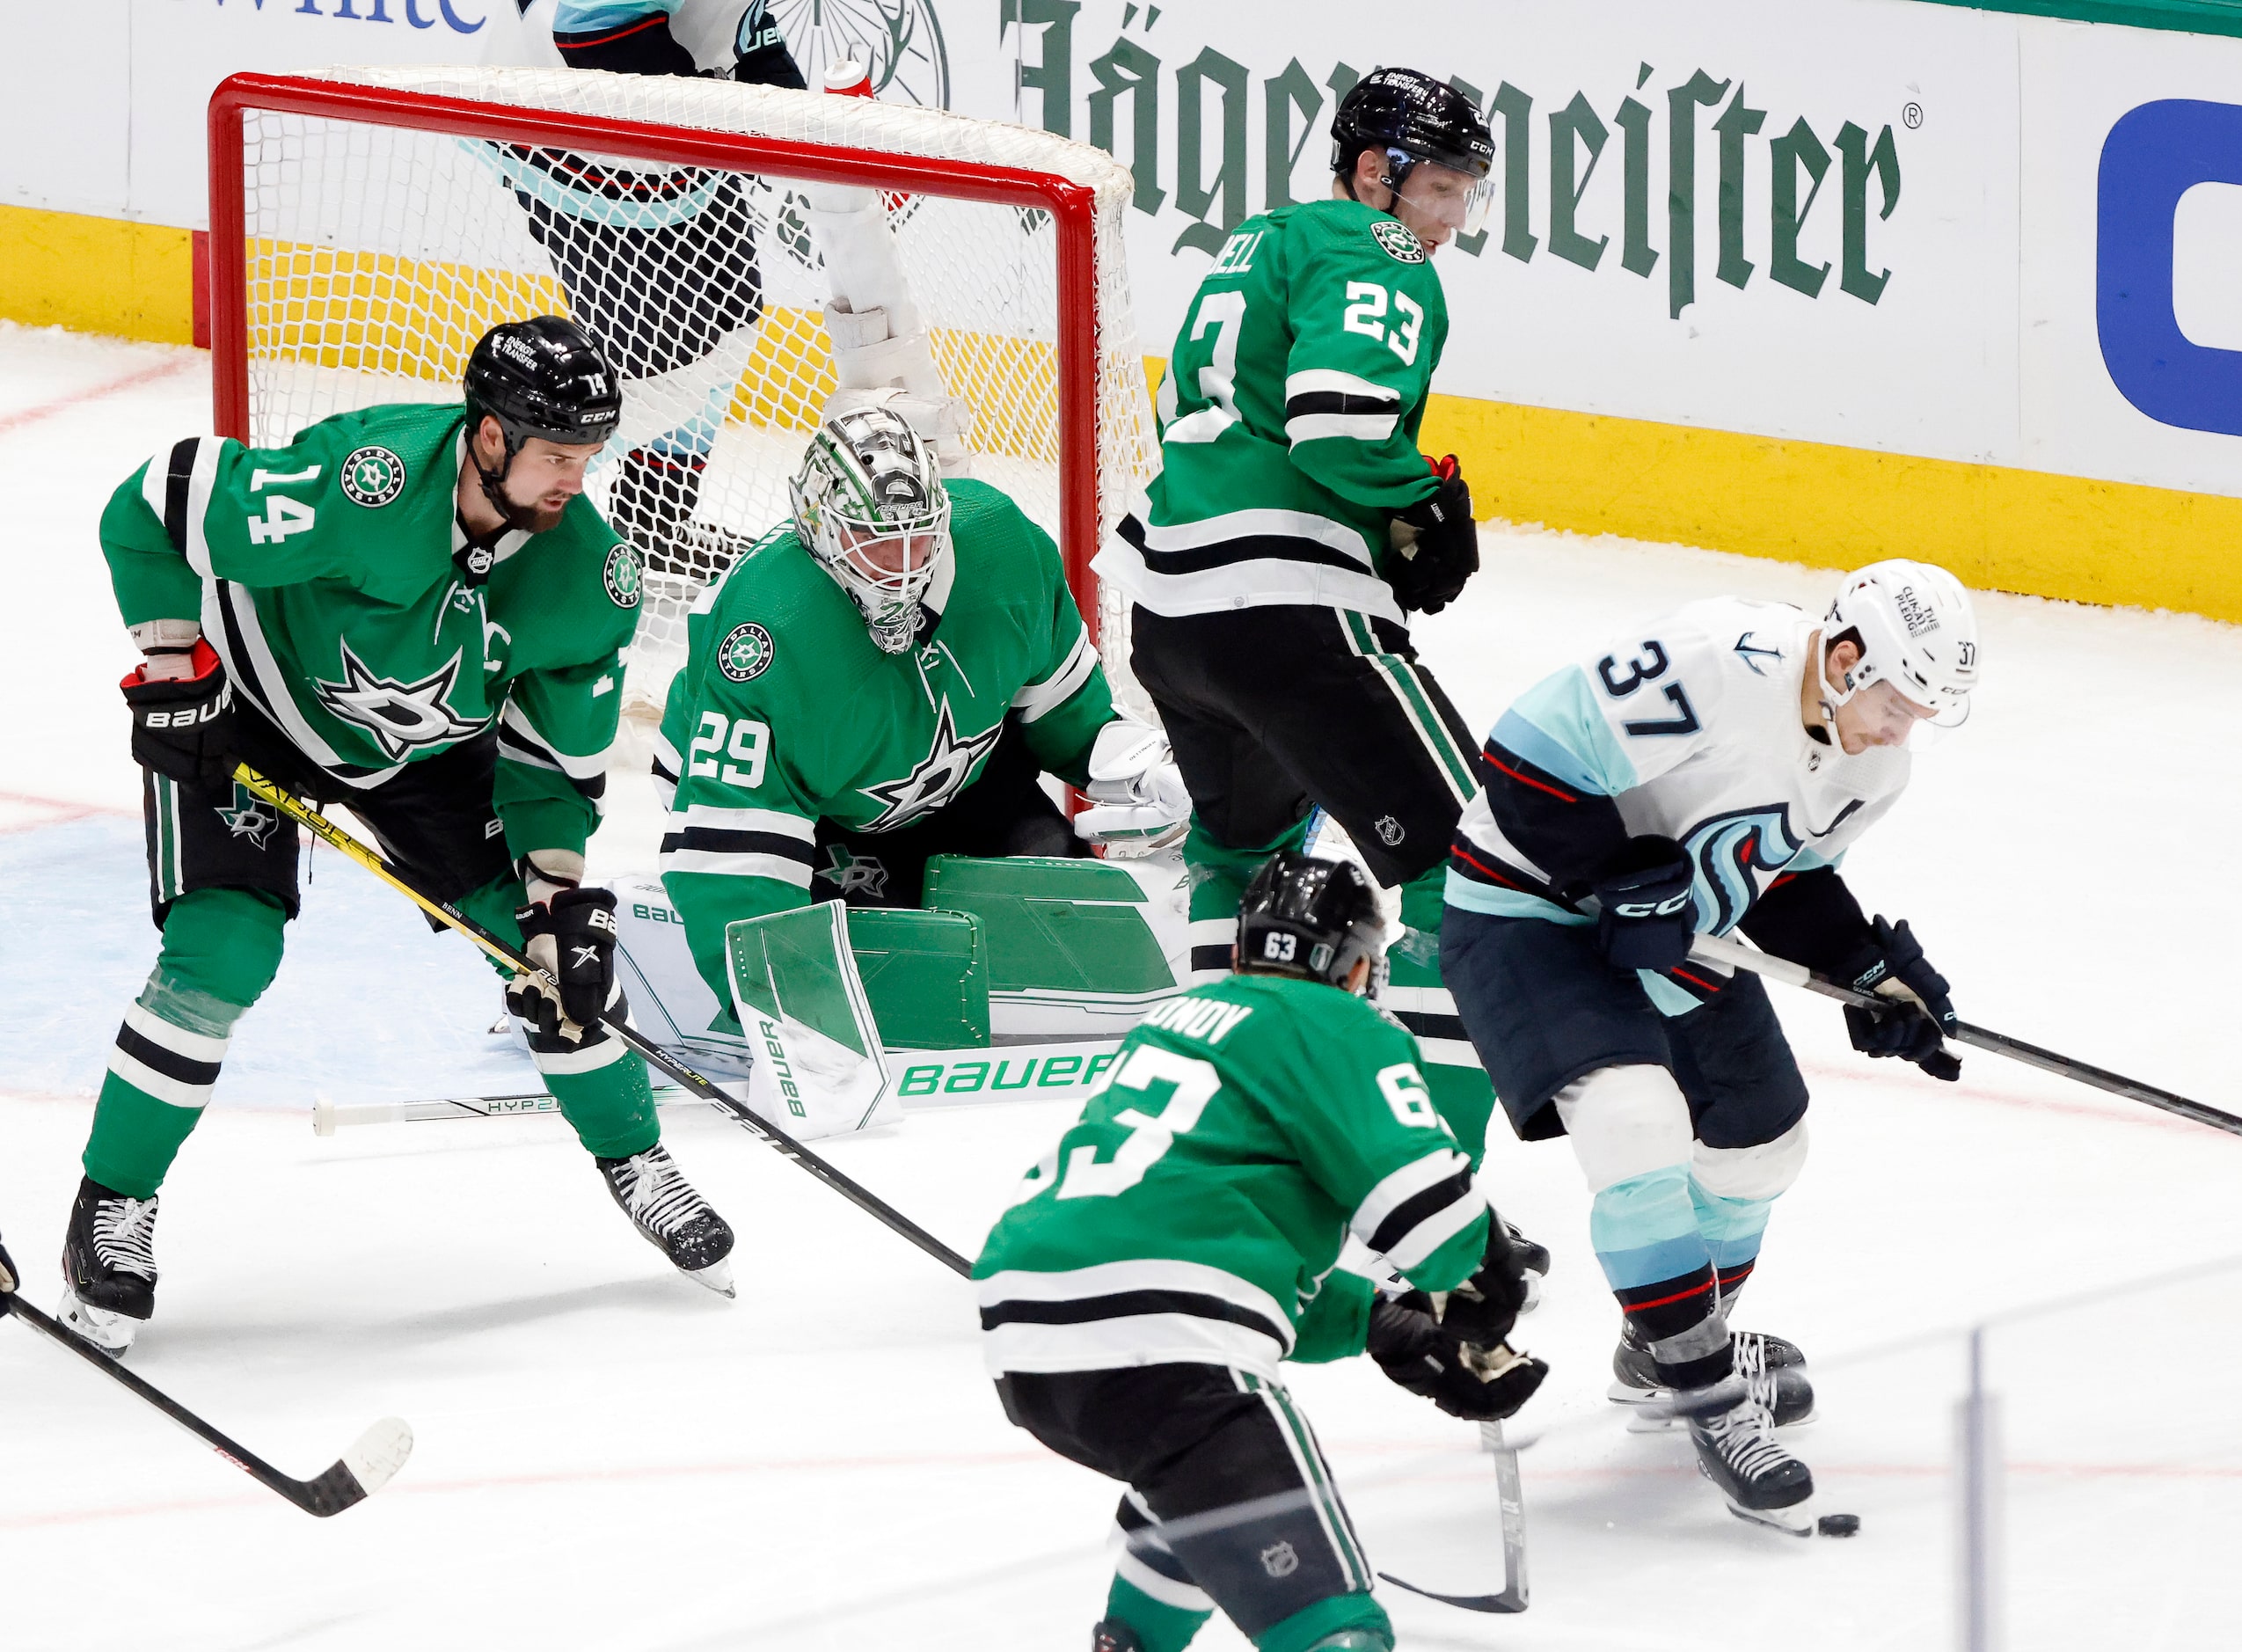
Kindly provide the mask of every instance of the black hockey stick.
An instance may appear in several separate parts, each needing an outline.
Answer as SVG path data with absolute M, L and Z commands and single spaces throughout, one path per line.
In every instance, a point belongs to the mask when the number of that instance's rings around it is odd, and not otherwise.
M 1390 1573 L 1379 1572 L 1381 1580 L 1413 1593 L 1463 1610 L 1491 1614 L 1514 1614 L 1525 1611 L 1529 1604 L 1523 1496 L 1516 1451 L 1505 1440 L 1501 1421 L 1490 1419 L 1480 1423 L 1482 1445 L 1494 1458 L 1501 1515 L 1505 1573 L 1504 1588 L 1498 1593 L 1471 1596 L 1444 1594 L 1413 1584 Z
M 256 1481 L 312 1516 L 326 1518 L 352 1507 L 383 1488 L 406 1462 L 414 1444 L 411 1429 L 401 1419 L 385 1418 L 371 1426 L 328 1468 L 307 1481 L 283 1473 L 124 1367 L 112 1357 L 25 1301 L 18 1292 L 0 1294 L 0 1313 L 12 1317 L 77 1356 L 153 1407 Z
M 2231 1134 L 2242 1135 L 2242 1117 L 2159 1088 L 1965 1022 L 1959 1022 L 1944 1035 L 1953 1042 L 1998 1054 L 2041 1070 Z M 1890 1012 L 1895 999 L 1862 993 L 1818 976 L 1796 963 L 1746 947 L 1732 939 L 1698 935 L 1691 949 L 1694 958 L 1762 976 L 1853 1007 Z
M 908 1217 L 616 1017 L 602 1012 L 596 1019 L 630 1049 L 700 1099 L 715 1106 L 769 1145 L 960 1276 L 969 1276 L 970 1266 L 962 1256 Z M 318 839 L 354 860 L 415 903 L 434 919 L 462 934 L 483 951 L 516 972 L 535 976 L 558 991 L 558 982 L 515 948 L 448 903 L 436 901 L 419 890 L 377 853 L 267 778 L 244 764 L 237 767 L 235 778 L 244 787 L 311 831 Z

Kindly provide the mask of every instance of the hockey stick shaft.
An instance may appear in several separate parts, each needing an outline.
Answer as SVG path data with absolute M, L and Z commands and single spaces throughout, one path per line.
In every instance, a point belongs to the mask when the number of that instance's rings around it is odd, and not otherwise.
M 346 1456 L 311 1480 L 300 1480 L 287 1475 L 23 1299 L 19 1293 L 0 1294 L 0 1310 L 76 1355 L 136 1396 L 261 1485 L 316 1517 L 328 1517 L 356 1504 L 388 1481 L 412 1450 L 411 1430 L 392 1418 L 373 1426 Z
M 717 1107 L 772 1148 L 960 1276 L 970 1276 L 970 1265 L 957 1252 L 701 1075 L 683 1064 L 620 1019 L 602 1012 L 596 1019 L 626 1046 L 698 1098 Z M 245 763 L 237 766 L 235 778 L 242 786 L 411 900 L 435 920 L 456 931 L 514 972 L 535 976 L 558 992 L 558 983 L 522 953 L 449 903 L 430 898 L 399 874 L 380 854 Z
M 1945 1034 L 1951 1042 L 2004 1056 L 2035 1068 L 2228 1133 L 2242 1135 L 2242 1117 L 2177 1094 L 1966 1022 L 1959 1022 Z M 1727 938 L 1699 935 L 1691 948 L 1691 957 L 1705 962 L 1754 974 L 1829 998 L 1850 1007 L 1891 1011 L 1893 1000 L 1859 992 L 1815 975 L 1801 965 L 1763 953 Z

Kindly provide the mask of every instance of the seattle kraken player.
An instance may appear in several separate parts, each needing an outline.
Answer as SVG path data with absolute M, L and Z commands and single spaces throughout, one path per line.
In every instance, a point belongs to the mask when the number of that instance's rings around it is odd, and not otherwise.
M 1693 603 L 1542 681 L 1503 714 L 1483 749 L 1486 784 L 1460 822 L 1447 877 L 1442 967 L 1464 1022 L 1522 1139 L 1569 1134 L 1593 1195 L 1591 1239 L 1625 1317 L 1614 1398 L 1676 1390 L 1705 1472 L 1744 1517 L 1798 1527 L 1813 1478 L 1771 1433 L 1812 1407 L 1801 1355 L 1786 1341 L 1727 1327 L 1737 1290 L 1752 1270 L 1772 1202 L 1796 1177 L 1805 1155 L 1807 1093 L 1757 976 L 1729 976 L 1688 961 L 1694 935 L 1741 930 L 1764 950 L 1895 1001 L 1891 1012 L 1846 1011 L 1854 1046 L 1872 1056 L 1901 1056 L 1942 1079 L 1960 1072 L 1939 1033 L 1955 1016 L 1946 986 L 1906 924 L 1866 917 L 1838 870 L 1848 846 L 1891 808 L 1909 779 L 1908 739 L 1918 721 L 1960 722 L 1978 676 L 1976 629 L 1967 592 L 1942 568 L 1894 559 L 1851 574 L 1819 623 L 1790 606 L 1723 598 Z

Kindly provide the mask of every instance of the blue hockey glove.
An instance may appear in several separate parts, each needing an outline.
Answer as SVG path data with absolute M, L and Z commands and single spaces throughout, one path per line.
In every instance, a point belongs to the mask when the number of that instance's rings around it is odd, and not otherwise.
M 1958 1020 L 1946 979 L 1930 964 L 1905 920 L 1895 925 L 1881 916 L 1874 917 L 1869 936 L 1833 976 L 1856 991 L 1892 998 L 1891 1010 L 1846 1007 L 1844 1014 L 1854 1049 L 1874 1058 L 1899 1057 L 1913 1063 L 1930 1076 L 1947 1082 L 1959 1079 L 1960 1059 L 1944 1048 L 1943 1039 Z
M 1694 864 L 1680 844 L 1669 837 L 1644 835 L 1632 837 L 1591 885 L 1599 906 L 1596 939 L 1602 954 L 1615 969 L 1668 971 L 1685 961 L 1696 933 L 1691 894 L 1695 874 Z

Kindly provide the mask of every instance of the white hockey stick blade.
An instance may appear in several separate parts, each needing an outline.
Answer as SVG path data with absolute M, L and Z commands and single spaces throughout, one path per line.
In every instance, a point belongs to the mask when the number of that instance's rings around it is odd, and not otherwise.
M 1379 1579 L 1408 1591 L 1466 1611 L 1492 1614 L 1515 1614 L 1527 1610 L 1529 1603 L 1523 1509 L 1516 1451 L 1506 1443 L 1500 1420 L 1486 1420 L 1480 1424 L 1482 1447 L 1493 1458 L 1501 1510 L 1505 1578 L 1504 1589 L 1496 1593 L 1468 1596 L 1441 1593 L 1411 1583 L 1390 1573 L 1379 1572 Z
M 375 1422 L 344 1453 L 340 1463 L 359 1484 L 367 1496 L 381 1490 L 407 1462 L 415 1443 L 411 1428 L 403 1420 L 392 1417 Z

